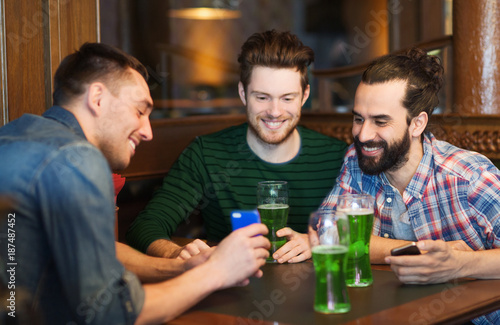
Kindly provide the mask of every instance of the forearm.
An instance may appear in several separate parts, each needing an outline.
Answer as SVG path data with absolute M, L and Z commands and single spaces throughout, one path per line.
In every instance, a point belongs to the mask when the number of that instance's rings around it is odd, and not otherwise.
M 370 242 L 370 262 L 373 264 L 387 264 L 384 260 L 386 256 L 390 255 L 392 249 L 406 244 L 411 243 L 409 241 L 394 239 L 389 239 L 373 235 L 372 234 Z
M 147 254 L 152 256 L 168 258 L 176 258 L 181 251 L 181 247 L 171 241 L 164 239 L 158 239 L 151 243 L 147 249 Z
M 222 282 L 215 267 L 210 266 L 206 263 L 189 271 L 175 278 L 160 284 L 144 285 L 145 295 L 145 300 L 143 308 L 135 324 L 164 323 L 178 316 L 212 292 L 222 287 Z
M 458 251 L 457 260 L 459 261 L 460 269 L 460 277 L 471 277 L 481 279 L 500 279 L 500 247 L 495 249 L 476 251 Z
M 125 267 L 127 269 L 137 275 L 138 278 L 144 283 L 159 282 L 177 276 L 185 271 L 185 261 L 178 259 L 169 259 L 149 256 L 142 253 L 123 243 L 116 242 L 116 254 L 118 259 Z
M 261 224 L 253 224 L 234 231 L 219 244 L 207 261 L 200 265 L 171 280 L 157 284 L 146 285 L 144 288 L 145 292 L 145 302 L 136 324 L 151 323 L 164 323 L 176 317 L 212 292 L 216 290 L 238 285 L 248 285 L 248 277 L 252 275 L 262 276 L 260 269 L 268 255 L 267 251 L 270 247 L 270 243 L 264 236 L 267 232 L 267 228 Z

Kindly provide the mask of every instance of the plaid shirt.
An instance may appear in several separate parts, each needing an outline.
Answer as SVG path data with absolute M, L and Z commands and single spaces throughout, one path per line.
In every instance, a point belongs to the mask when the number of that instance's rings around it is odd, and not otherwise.
M 423 157 L 415 173 L 403 194 L 403 199 L 406 205 L 411 225 L 418 240 L 433 239 L 441 239 L 445 241 L 462 240 L 475 250 L 500 248 L 500 171 L 484 156 L 474 152 L 463 150 L 443 141 L 439 141 L 430 133 L 426 133 L 423 143 Z M 335 187 L 324 201 L 321 207 L 334 207 L 336 203 L 336 196 L 347 192 L 371 194 L 375 199 L 375 216 L 373 234 L 387 238 L 394 238 L 391 214 L 395 201 L 395 189 L 391 186 L 383 173 L 375 176 L 364 174 L 359 167 L 356 152 L 352 144 L 344 159 L 343 165 Z M 500 323 L 500 311 L 473 320 L 476 324 Z

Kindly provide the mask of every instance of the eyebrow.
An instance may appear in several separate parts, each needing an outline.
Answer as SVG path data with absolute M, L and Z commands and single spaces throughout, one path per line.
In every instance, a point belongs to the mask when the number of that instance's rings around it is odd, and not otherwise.
M 141 101 L 140 99 L 139 104 L 145 106 L 147 110 L 148 109 L 153 109 L 154 107 L 154 106 L 153 102 L 146 99 L 142 100 Z
M 376 115 L 368 116 L 372 119 L 377 119 L 390 120 L 393 118 L 389 115 L 385 114 L 378 114 L 380 115 Z M 352 111 L 353 115 L 359 116 L 364 118 L 364 117 L 353 109 Z
M 260 94 L 268 96 L 270 96 L 272 95 L 263 91 L 255 90 L 250 93 L 251 94 Z M 290 92 L 292 93 L 287 93 L 279 96 L 282 97 L 291 96 L 295 96 L 300 95 L 300 92 Z

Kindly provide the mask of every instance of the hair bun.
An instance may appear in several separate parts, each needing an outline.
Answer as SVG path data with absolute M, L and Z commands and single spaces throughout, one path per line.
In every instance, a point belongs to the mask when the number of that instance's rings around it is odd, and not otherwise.
M 444 70 L 442 66 L 438 57 L 433 55 L 428 55 L 427 52 L 419 48 L 414 48 L 407 50 L 406 56 L 412 61 L 419 66 L 428 77 L 430 79 L 429 86 L 431 86 L 438 90 L 442 87 Z

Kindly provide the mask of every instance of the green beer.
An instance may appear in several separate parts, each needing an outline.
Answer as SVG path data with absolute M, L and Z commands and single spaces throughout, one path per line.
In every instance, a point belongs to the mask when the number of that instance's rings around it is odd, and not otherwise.
M 312 248 L 312 255 L 316 278 L 316 290 L 315 295 L 314 310 L 321 313 L 344 313 L 350 310 L 350 304 L 345 283 L 344 273 L 346 266 L 346 259 L 348 250 L 345 246 L 329 245 L 319 245 Z
M 263 204 L 258 206 L 258 210 L 260 215 L 261 221 L 264 224 L 268 227 L 269 231 L 266 236 L 269 240 L 271 242 L 270 255 L 266 261 L 275 261 L 272 255 L 276 250 L 283 246 L 287 242 L 285 237 L 276 237 L 276 231 L 285 227 L 287 223 L 288 214 L 289 208 L 289 204 Z
M 348 254 L 346 277 L 346 285 L 354 287 L 363 287 L 371 285 L 373 281 L 370 262 L 369 249 L 370 239 L 372 231 L 374 214 L 372 209 L 360 209 L 358 210 L 350 210 L 342 211 L 348 216 L 350 233 L 350 242 Z

